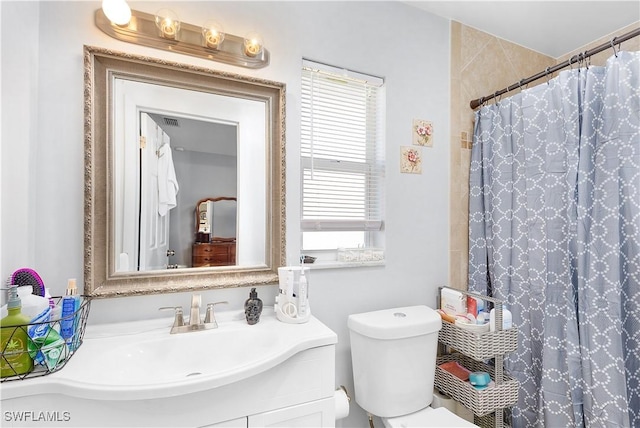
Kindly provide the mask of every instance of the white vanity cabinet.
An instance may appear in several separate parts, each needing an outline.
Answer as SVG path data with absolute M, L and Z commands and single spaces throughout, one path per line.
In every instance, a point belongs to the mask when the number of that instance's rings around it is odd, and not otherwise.
M 220 422 L 205 426 L 200 428 L 248 428 L 248 417 L 243 417 L 237 419 Z
M 170 335 L 166 326 L 159 329 L 142 326 L 139 334 L 113 335 L 88 334 L 89 338 L 63 369 L 47 376 L 3 383 L 1 387 L 2 427 L 124 427 L 245 427 L 335 427 L 335 347 L 337 335 L 312 316 L 308 323 L 297 325 L 280 323 L 271 311 L 267 311 L 266 317 L 252 327 L 244 322 L 219 322 L 220 329 L 181 335 Z M 118 360 L 110 363 L 104 357 L 110 347 L 115 350 L 107 355 Z M 154 353 L 143 353 L 142 362 L 138 361 L 137 354 L 154 349 Z
M 236 427 L 250 428 L 267 427 L 301 427 L 318 428 L 335 426 L 334 381 L 334 368 L 335 350 L 333 345 L 306 351 L 292 358 L 292 362 L 286 362 L 269 373 L 248 380 L 250 384 L 257 382 L 265 382 L 264 386 L 256 385 L 247 388 L 256 388 L 257 394 L 247 393 L 251 396 L 260 396 L 255 402 L 254 410 L 272 408 L 258 413 L 251 412 L 252 404 L 248 398 L 235 398 L 218 404 L 230 408 L 240 407 L 235 412 L 248 411 L 247 416 L 240 418 L 231 418 L 204 427 Z
M 154 399 L 132 400 L 98 400 L 70 396 L 63 393 L 49 393 L 2 400 L 2 427 L 46 426 L 51 427 L 177 427 L 313 427 L 335 427 L 334 403 L 335 357 L 335 345 L 328 345 L 302 351 L 271 369 L 231 384 L 196 393 Z
M 327 398 L 322 400 L 281 409 L 254 415 L 248 418 L 248 428 L 269 427 L 307 427 L 311 428 L 318 427 L 331 427 L 335 426 L 335 408 L 333 398 Z
M 333 397 L 284 408 L 219 423 L 213 424 L 203 428 L 217 427 L 222 428 L 255 428 L 278 427 L 303 428 L 334 427 L 335 423 L 334 407 L 335 408 Z

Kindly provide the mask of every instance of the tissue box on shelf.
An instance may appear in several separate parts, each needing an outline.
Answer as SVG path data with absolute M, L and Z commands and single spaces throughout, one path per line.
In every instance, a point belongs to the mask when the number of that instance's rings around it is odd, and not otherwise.
M 456 315 L 460 314 L 467 315 L 467 303 L 466 296 L 458 291 L 446 288 L 441 288 L 441 297 L 440 308 L 447 313 L 452 315 Z

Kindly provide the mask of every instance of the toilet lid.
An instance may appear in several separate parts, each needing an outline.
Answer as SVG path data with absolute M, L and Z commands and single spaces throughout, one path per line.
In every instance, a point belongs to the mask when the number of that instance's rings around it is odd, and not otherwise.
M 428 407 L 419 411 L 406 415 L 390 418 L 384 420 L 385 425 L 390 428 L 428 427 L 455 428 L 462 428 L 477 427 L 477 426 L 456 415 L 443 407 L 435 409 Z

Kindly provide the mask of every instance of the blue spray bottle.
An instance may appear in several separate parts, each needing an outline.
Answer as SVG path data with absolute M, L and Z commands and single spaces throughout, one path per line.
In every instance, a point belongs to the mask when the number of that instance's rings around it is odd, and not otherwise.
M 76 336 L 78 324 L 78 317 L 77 312 L 80 307 L 80 296 L 77 294 L 76 279 L 69 279 L 65 295 L 62 299 L 62 309 L 60 325 L 60 334 L 65 340 L 70 351 L 74 351 L 77 346 L 77 340 Z

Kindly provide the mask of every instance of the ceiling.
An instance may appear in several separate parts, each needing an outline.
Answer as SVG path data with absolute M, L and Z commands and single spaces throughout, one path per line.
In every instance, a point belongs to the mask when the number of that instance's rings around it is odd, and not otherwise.
M 149 115 L 167 134 L 170 138 L 171 144 L 173 150 L 225 155 L 234 157 L 237 156 L 237 136 L 238 130 L 236 125 L 225 124 L 212 121 L 199 120 L 162 114 L 149 113 Z
M 557 58 L 584 46 L 607 35 L 618 35 L 617 31 L 624 27 L 640 20 L 640 4 L 639 0 L 615 1 L 553 1 L 549 0 L 527 1 L 508 0 L 498 1 L 433 1 L 403 1 L 410 5 L 440 16 L 454 20 L 546 55 Z

